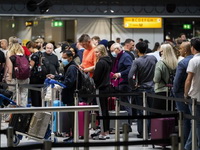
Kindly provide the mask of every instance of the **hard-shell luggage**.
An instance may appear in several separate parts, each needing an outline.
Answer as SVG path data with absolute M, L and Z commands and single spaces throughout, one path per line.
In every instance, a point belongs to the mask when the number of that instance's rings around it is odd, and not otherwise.
M 79 127 L 78 125 L 79 131 L 79 137 L 82 138 L 84 137 L 84 119 L 85 121 L 84 117 L 85 119 L 84 114 L 85 114 L 84 111 L 79 111 L 78 114 L 78 121 Z M 79 105 L 80 106 L 84 106 L 88 104 L 84 102 L 80 102 Z
M 108 100 L 108 110 L 115 110 L 115 105 L 116 97 L 109 97 Z
M 9 122 L 9 126 L 12 126 L 15 132 L 16 131 L 24 133 L 27 133 L 29 128 L 30 123 L 33 115 L 33 113 L 27 113 L 25 114 L 12 114 L 11 118 Z
M 49 124 L 51 119 L 51 113 L 45 112 L 39 113 L 41 112 L 38 112 L 34 113 L 34 114 L 31 120 L 28 132 L 29 135 L 39 138 L 44 138 Z
M 115 128 L 115 120 L 110 120 L 110 130 L 116 129 Z M 119 120 L 119 122 L 120 130 L 121 130 L 124 123 L 128 123 L 128 120 Z M 119 116 L 128 116 L 128 112 L 126 111 L 120 111 L 119 114 Z M 116 114 L 116 112 L 114 111 L 109 111 L 109 116 L 115 116 Z
M 175 118 L 158 118 L 156 119 L 151 119 L 151 139 L 164 139 L 169 138 L 170 134 L 172 134 L 175 130 Z M 159 145 L 164 147 L 168 145 L 166 145 L 161 143 Z
M 57 135 L 61 134 L 60 135 L 65 133 L 71 130 L 70 129 L 68 122 L 67 124 L 68 116 L 68 112 L 54 112 L 53 115 L 54 113 L 53 128 L 53 132 L 57 134 Z M 65 106 L 64 105 L 60 100 L 54 100 L 53 102 L 53 106 L 57 107 L 61 106 Z

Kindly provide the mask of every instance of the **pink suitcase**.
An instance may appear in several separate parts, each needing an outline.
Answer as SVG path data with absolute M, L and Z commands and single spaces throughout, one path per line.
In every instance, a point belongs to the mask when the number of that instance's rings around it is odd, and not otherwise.
M 84 112 L 80 112 L 82 111 L 78 112 L 78 121 L 79 127 L 78 125 L 79 131 L 79 138 L 82 138 L 83 140 L 84 134 Z M 88 105 L 86 103 L 82 102 L 80 102 L 79 105 L 80 106 Z
M 173 118 L 159 118 L 155 119 L 151 119 L 151 139 L 164 139 L 169 138 L 170 134 L 172 134 L 175 130 L 175 119 Z M 167 145 L 160 143 L 159 145 L 163 147 L 167 146 Z M 154 148 L 154 145 L 153 146 Z

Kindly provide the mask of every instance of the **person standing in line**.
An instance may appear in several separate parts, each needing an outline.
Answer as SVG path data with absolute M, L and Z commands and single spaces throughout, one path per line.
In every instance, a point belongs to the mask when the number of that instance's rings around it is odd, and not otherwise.
M 80 67 L 84 72 L 88 72 L 90 73 L 90 77 L 94 76 L 93 75 L 94 68 L 96 63 L 96 56 L 94 52 L 94 49 L 95 47 L 92 42 L 90 36 L 86 34 L 83 34 L 79 39 L 79 43 L 81 44 L 83 48 L 85 48 L 83 55 L 82 63 L 81 63 Z
M 82 62 L 84 49 L 80 43 L 78 41 L 76 44 L 76 47 L 78 51 L 77 52 L 78 57 L 79 56 L 81 64 Z
M 186 72 L 188 64 L 190 60 L 193 56 L 191 53 L 191 49 L 190 42 L 183 42 L 180 46 L 179 51 L 181 56 L 185 58 L 184 59 L 178 63 L 177 70 L 176 68 L 176 73 L 174 78 L 173 87 L 173 93 L 174 97 L 179 98 L 184 98 L 184 87 L 185 81 L 187 77 L 187 72 Z M 189 134 L 191 127 L 190 119 L 186 119 L 184 118 L 183 126 L 184 132 L 184 144 L 185 144 L 189 135 Z M 176 101 L 176 104 L 177 110 L 182 112 L 185 114 L 190 114 L 189 106 L 183 102 L 180 102 Z
M 21 56 L 25 55 L 24 54 L 24 51 L 22 47 L 18 42 L 18 38 L 13 36 L 9 38 L 9 42 L 8 51 L 6 58 L 6 67 L 5 69 L 4 78 L 7 84 L 18 84 L 16 83 L 23 84 L 29 84 L 29 78 L 21 80 L 16 78 L 15 72 L 14 72 L 16 60 L 16 55 Z M 19 90 L 20 96 L 18 105 L 26 107 L 26 106 L 28 103 L 28 96 L 27 98 L 28 89 L 26 88 L 19 88 Z M 16 98 L 16 94 L 18 94 L 14 91 L 16 91 L 15 87 L 9 85 L 8 90 L 13 92 L 14 98 Z
M 58 75 L 48 74 L 47 77 L 52 79 L 59 80 L 60 80 L 62 84 L 66 85 L 66 88 L 63 89 L 61 95 L 62 95 L 61 99 L 64 104 L 68 106 L 74 106 L 74 94 L 77 87 L 76 88 L 77 77 L 78 73 L 77 72 L 78 67 L 76 63 L 74 62 L 73 57 L 73 53 L 69 50 L 64 50 L 62 54 L 62 58 L 61 60 L 64 67 L 64 75 Z M 70 135 L 69 138 L 63 140 L 65 141 L 69 141 L 73 140 L 74 119 L 74 112 L 69 112 L 68 115 L 69 120 L 66 121 L 69 121 L 65 123 L 69 123 L 69 126 L 68 131 L 65 132 L 69 135 Z M 70 129 L 72 129 L 72 134 L 71 136 Z
M 95 84 L 96 88 L 99 89 L 99 93 L 107 93 L 109 92 L 110 82 L 110 74 L 112 61 L 110 57 L 108 56 L 107 51 L 104 45 L 98 45 L 95 49 L 95 54 L 97 58 L 97 63 L 96 63 L 93 77 Z M 99 124 L 101 125 L 101 133 L 98 138 L 101 140 L 109 139 L 109 121 L 110 120 L 106 119 L 104 121 L 103 119 L 103 124 Z M 108 97 L 100 97 L 99 100 L 102 116 L 109 116 L 108 109 Z M 97 103 L 98 105 L 98 102 Z
M 125 52 L 129 54 L 132 58 L 134 61 L 135 57 L 134 54 L 132 52 L 134 49 L 135 45 L 135 41 L 132 39 L 126 39 L 124 43 L 124 48 Z
M 199 91 L 200 85 L 200 77 L 199 79 L 200 73 L 200 38 L 195 38 L 191 39 L 191 50 L 192 54 L 194 54 L 193 58 L 190 60 L 187 68 L 187 72 L 188 74 L 185 82 L 184 91 L 184 98 L 187 99 L 197 99 L 198 102 L 200 102 L 200 89 Z M 198 120 L 196 120 L 196 127 L 197 143 L 197 150 L 200 150 L 200 121 Z M 190 132 L 189 136 L 185 145 L 185 149 L 187 150 L 191 150 L 192 146 L 192 130 L 190 130 Z M 200 115 L 200 105 L 197 105 L 196 108 L 196 116 L 199 117 Z M 190 111 L 192 114 L 192 106 L 193 105 L 189 104 Z
M 113 84 L 117 90 L 117 91 L 122 92 L 131 92 L 131 88 L 128 83 L 128 74 L 131 68 L 132 63 L 133 61 L 130 55 L 126 53 L 123 49 L 122 45 L 119 44 L 119 43 L 115 43 L 111 46 L 110 50 L 113 57 L 115 57 L 114 65 L 113 65 L 111 74 L 110 74 L 112 86 Z M 121 106 L 121 109 L 127 111 L 129 116 L 133 115 L 132 114 L 132 109 L 129 107 L 125 106 Z M 122 98 L 121 96 L 121 101 L 128 103 L 131 103 L 131 99 L 130 96 L 123 96 Z M 132 131 L 130 119 L 129 121 L 129 129 L 130 133 Z
M 40 64 L 40 57 L 42 54 L 42 52 L 37 49 L 37 45 L 34 42 L 30 41 L 27 45 L 27 47 L 32 54 L 31 53 L 30 59 L 31 73 L 30 80 L 30 84 L 43 84 L 45 79 L 45 78 L 38 77 L 38 64 Z M 42 106 L 41 92 L 40 91 L 30 90 L 30 91 L 32 106 L 38 107 Z
M 146 55 L 147 44 L 144 42 L 140 42 L 136 44 L 136 51 L 138 51 L 139 58 L 133 61 L 131 69 L 129 72 L 128 76 L 129 84 L 134 90 L 135 88 L 135 92 L 141 93 L 145 91 L 145 92 L 149 93 L 153 93 L 154 81 L 153 83 L 154 72 L 157 61 L 157 60 L 154 56 Z M 143 121 L 142 119 L 138 119 L 137 122 L 137 127 L 139 135 L 136 137 L 141 138 L 143 137 Z M 138 105 L 143 106 L 143 100 L 142 96 L 134 96 L 135 102 Z M 151 107 L 152 99 L 153 98 L 148 98 L 147 101 L 148 107 Z M 137 114 L 139 115 L 143 115 L 143 111 L 141 110 L 137 110 Z M 148 121 L 148 127 L 150 127 L 150 123 Z
M 53 55 L 54 47 L 52 43 L 47 43 L 46 48 L 46 50 L 43 54 L 44 57 L 48 60 L 49 64 L 49 73 L 52 74 L 59 74 L 59 63 L 58 58 L 54 53 Z
M 169 83 L 168 82 L 170 77 L 170 72 L 175 71 L 175 70 L 177 66 L 177 59 L 172 46 L 169 44 L 162 44 L 161 47 L 160 51 L 161 53 L 161 60 L 156 63 L 156 66 L 153 80 L 155 84 L 154 89 L 155 94 L 162 95 L 162 96 L 166 96 L 168 92 L 168 87 L 165 85 Z M 152 107 L 156 109 L 166 110 L 166 101 L 162 99 L 155 98 L 153 101 L 153 105 Z
M 98 36 L 93 36 L 91 39 L 92 43 L 95 47 L 99 44 L 100 41 L 100 37 Z
M 5 39 L 1 39 L 1 51 L 4 53 L 5 57 L 5 59 L 8 51 L 8 41 Z

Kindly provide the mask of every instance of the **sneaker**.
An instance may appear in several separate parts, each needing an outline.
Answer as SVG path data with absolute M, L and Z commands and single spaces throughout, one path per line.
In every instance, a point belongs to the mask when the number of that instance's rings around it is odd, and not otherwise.
M 95 131 L 92 135 L 91 133 L 91 138 L 92 138 L 99 135 L 101 131 L 102 130 L 99 129 L 95 130 Z
M 68 143 L 73 143 L 73 137 L 69 137 L 69 138 L 63 140 L 63 142 Z
M 105 135 L 106 140 L 107 139 L 110 139 L 110 135 Z
M 107 139 L 106 136 L 105 136 L 101 134 L 99 136 L 99 140 L 106 140 Z

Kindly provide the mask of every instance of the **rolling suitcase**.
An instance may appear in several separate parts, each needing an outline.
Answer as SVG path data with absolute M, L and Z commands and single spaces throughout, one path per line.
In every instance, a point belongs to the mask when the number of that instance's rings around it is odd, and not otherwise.
M 47 112 L 41 112 L 43 113 L 37 112 L 35 113 L 34 114 L 31 120 L 28 132 L 29 135 L 39 138 L 44 138 L 47 131 L 47 129 L 49 125 L 51 118 L 51 113 Z
M 12 114 L 11 118 L 9 122 L 9 126 L 12 126 L 15 132 L 16 131 L 24 133 L 27 133 L 29 128 L 30 123 L 33 115 L 33 113 L 28 113 L 26 114 Z
M 111 131 L 115 129 L 115 120 L 110 120 L 110 129 Z M 120 131 L 121 129 L 122 131 L 122 127 L 124 123 L 128 123 L 128 120 L 119 120 Z M 119 114 L 119 116 L 128 116 L 128 112 L 126 111 L 120 111 Z M 116 114 L 116 112 L 114 111 L 109 111 L 109 116 L 115 116 Z
M 170 133 L 171 135 L 175 130 L 175 118 L 158 118 L 156 119 L 151 119 L 151 139 L 165 139 L 170 137 Z M 167 145 L 160 143 L 159 145 L 163 147 L 167 146 Z M 154 148 L 154 145 L 153 146 Z
M 84 135 L 84 119 L 85 121 L 84 117 L 85 119 L 84 115 L 84 111 L 79 111 L 78 114 L 78 118 L 79 122 L 78 120 L 79 127 L 78 125 L 79 131 L 79 138 L 83 139 Z M 79 106 L 83 106 L 88 105 L 84 102 L 80 102 L 79 105 Z
M 69 120 L 67 119 L 68 117 L 68 112 L 54 112 L 53 115 L 54 113 L 53 128 L 53 132 L 56 133 L 57 136 L 64 136 L 64 134 L 69 132 L 70 130 L 70 128 L 66 120 Z M 57 100 L 53 101 L 53 106 L 57 107 L 61 106 L 65 106 L 64 105 L 60 100 Z

